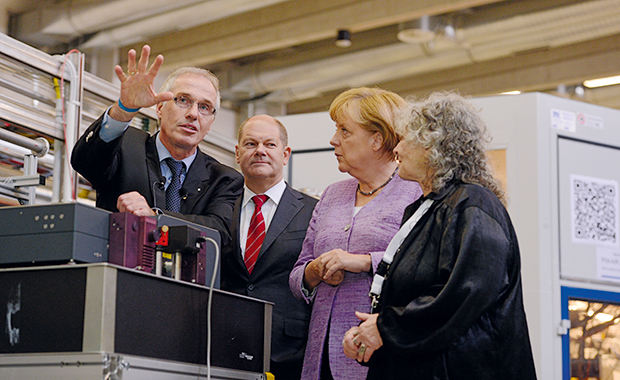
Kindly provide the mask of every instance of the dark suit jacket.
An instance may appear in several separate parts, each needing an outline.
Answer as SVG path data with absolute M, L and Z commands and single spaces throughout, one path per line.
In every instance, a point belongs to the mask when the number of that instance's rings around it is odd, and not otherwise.
M 97 192 L 96 206 L 114 212 L 118 211 L 116 207 L 118 196 L 131 191 L 136 191 L 143 195 L 151 207 L 165 208 L 165 194 L 159 160 L 155 143 L 155 137 L 146 132 L 131 127 L 119 138 L 108 143 L 99 138 L 103 115 L 89 127 L 79 140 L 73 150 L 71 162 L 74 169 L 85 177 Z M 165 212 L 165 213 L 213 228 L 219 231 L 222 236 L 222 245 L 227 244 L 229 240 L 229 227 L 235 200 L 241 195 L 243 188 L 243 178 L 241 174 L 200 151 L 189 169 L 182 187 L 186 190 L 187 197 L 182 201 L 180 213 Z
M 267 232 L 251 276 L 244 265 L 240 248 L 239 224 L 242 196 L 236 202 L 231 226 L 232 244 L 222 249 L 221 289 L 269 301 L 274 303 L 272 323 L 271 369 L 277 379 L 295 378 L 294 373 L 299 380 L 307 336 L 311 306 L 293 296 L 289 287 L 289 274 L 299 255 L 310 219 L 317 200 L 294 190 L 287 185 Z M 276 373 L 277 369 L 285 367 L 289 370 Z

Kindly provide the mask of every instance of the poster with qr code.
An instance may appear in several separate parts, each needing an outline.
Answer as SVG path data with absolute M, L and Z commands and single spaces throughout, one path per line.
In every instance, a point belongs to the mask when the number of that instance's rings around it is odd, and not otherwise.
M 573 243 L 580 243 L 613 247 L 619 247 L 619 228 L 618 207 L 619 203 L 618 192 L 618 182 L 614 180 L 596 178 L 577 175 L 570 175 L 571 187 L 571 203 L 572 237 Z

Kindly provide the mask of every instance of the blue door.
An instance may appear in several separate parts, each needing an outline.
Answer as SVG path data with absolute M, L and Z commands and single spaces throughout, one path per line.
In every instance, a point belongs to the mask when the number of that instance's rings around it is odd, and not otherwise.
M 562 320 L 570 320 L 570 328 L 563 338 L 563 380 L 620 380 L 620 293 L 566 287 L 562 287 Z

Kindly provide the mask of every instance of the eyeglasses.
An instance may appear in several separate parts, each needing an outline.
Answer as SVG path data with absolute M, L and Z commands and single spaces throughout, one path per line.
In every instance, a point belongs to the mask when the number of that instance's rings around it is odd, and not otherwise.
M 172 98 L 177 106 L 183 109 L 188 109 L 192 107 L 196 103 L 197 105 L 198 111 L 201 115 L 206 116 L 215 115 L 216 111 L 215 107 L 208 103 L 198 103 L 186 96 L 183 95 Z

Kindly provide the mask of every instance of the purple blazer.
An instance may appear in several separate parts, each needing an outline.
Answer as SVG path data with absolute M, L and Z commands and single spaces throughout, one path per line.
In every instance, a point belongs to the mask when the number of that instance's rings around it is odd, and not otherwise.
M 302 375 L 302 379 L 319 379 L 323 349 L 329 325 L 329 363 L 334 379 L 366 379 L 367 368 L 346 357 L 343 352 L 342 341 L 346 331 L 360 322 L 355 315 L 355 311 L 370 312 L 370 299 L 368 295 L 373 276 L 369 273 L 358 273 L 346 272 L 343 282 L 335 287 L 322 282 L 318 285 L 313 299 L 305 296 L 302 290 L 305 265 L 325 252 L 338 248 L 353 254 L 371 254 L 374 273 L 381 260 L 385 249 L 400 227 L 404 209 L 423 194 L 417 182 L 405 181 L 397 175 L 380 193 L 353 217 L 358 180 L 350 179 L 332 184 L 324 192 L 313 213 L 301 253 L 290 275 L 290 287 L 296 297 L 313 303 L 307 344 Z

